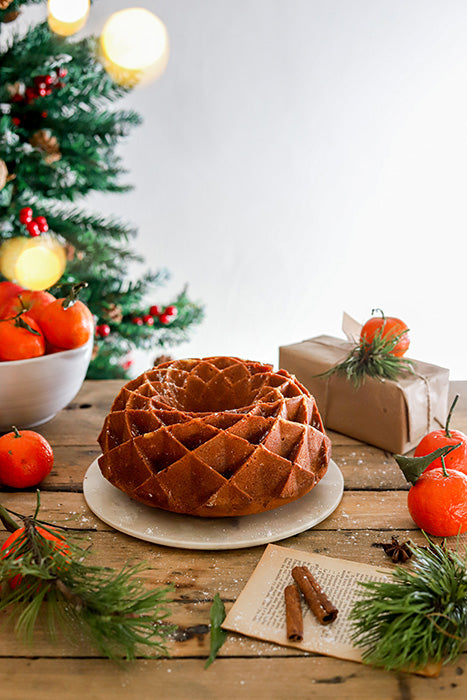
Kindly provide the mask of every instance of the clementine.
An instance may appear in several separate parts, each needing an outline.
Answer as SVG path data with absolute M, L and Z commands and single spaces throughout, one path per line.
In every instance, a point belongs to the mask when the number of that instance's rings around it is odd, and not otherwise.
M 452 430 L 449 426 L 454 409 L 459 398 L 457 394 L 450 408 L 444 429 L 433 430 L 423 437 L 416 449 L 414 453 L 416 457 L 427 455 L 438 448 L 451 445 L 458 445 L 450 453 L 445 455 L 445 463 L 448 468 L 460 471 L 467 475 L 467 435 L 460 431 L 456 430 Z M 441 457 L 438 457 L 425 469 L 428 470 L 442 467 L 441 461 Z
M 467 531 L 467 475 L 453 469 L 436 468 L 423 472 L 409 492 L 408 497 L 408 505 L 409 511 L 416 525 L 430 535 L 444 537 L 456 535 Z
M 416 525 L 431 535 L 445 537 L 456 535 L 467 531 L 467 475 L 455 469 L 447 469 L 445 463 L 445 456 L 457 449 L 459 445 L 446 445 L 427 455 L 416 457 L 408 457 L 401 455 L 393 455 L 407 480 L 413 484 L 408 494 L 408 509 Z M 437 458 L 441 459 L 441 468 L 427 469 Z
M 89 339 L 93 333 L 93 329 L 94 323 L 92 314 L 88 307 L 81 301 L 76 300 L 67 305 L 65 299 L 57 299 L 46 307 L 39 313 L 39 322 L 47 340 L 50 344 L 56 346 L 61 349 L 71 349 L 79 347 L 85 344 Z
M 0 283 L 0 305 L 3 305 L 7 300 L 21 292 L 24 289 L 19 285 L 9 281 L 5 281 Z
M 43 334 L 36 321 L 26 314 L 22 314 L 14 318 L 0 319 L 0 360 L 5 361 L 10 361 L 27 359 L 42 356 L 45 351 L 45 342 Z
M 24 290 L 9 299 L 0 305 L 0 318 L 14 317 L 26 312 L 28 316 L 38 322 L 40 313 L 47 305 L 55 301 L 55 297 L 47 291 L 38 291 Z
M 19 549 L 24 541 L 25 528 L 23 527 L 13 532 L 1 546 L 0 551 L 4 552 L 1 558 L 6 558 Z M 43 538 L 53 543 L 53 548 L 57 550 L 62 550 L 63 557 L 71 552 L 69 546 L 61 537 L 57 537 L 48 530 L 38 526 L 36 526 L 36 532 Z M 9 584 L 12 589 L 15 589 L 20 583 L 22 579 L 21 574 L 18 574 L 9 579 Z
M 53 452 L 51 446 L 43 436 L 34 431 L 27 430 L 19 431 L 15 427 L 12 431 L 0 437 L 0 483 L 13 488 L 25 488 L 37 485 L 50 473 L 53 465 Z
M 380 311 L 381 317 L 371 317 L 363 326 L 360 335 L 360 339 L 365 341 L 370 344 L 377 338 L 381 340 L 385 339 L 390 340 L 399 338 L 397 343 L 389 352 L 396 357 L 402 357 L 408 349 L 410 344 L 407 325 L 400 319 L 393 317 L 386 317 L 380 309 L 374 309 L 373 312 Z

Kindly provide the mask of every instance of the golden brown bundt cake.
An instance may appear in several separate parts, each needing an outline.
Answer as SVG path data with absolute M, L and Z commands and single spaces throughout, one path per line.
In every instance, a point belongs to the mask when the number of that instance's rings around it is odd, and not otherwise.
M 180 513 L 206 517 L 220 517 L 253 514 L 276 508 L 305 495 L 325 475 L 330 455 L 330 441 L 324 433 L 322 422 L 314 399 L 298 381 L 284 370 L 274 372 L 272 366 L 229 357 L 214 357 L 202 359 L 186 359 L 163 363 L 126 384 L 118 394 L 104 423 L 99 439 L 103 454 L 98 460 L 103 476 L 131 497 L 148 505 Z

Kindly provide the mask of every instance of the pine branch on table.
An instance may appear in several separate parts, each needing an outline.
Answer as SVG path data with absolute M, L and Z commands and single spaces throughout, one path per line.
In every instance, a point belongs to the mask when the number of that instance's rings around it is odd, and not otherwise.
M 427 548 L 410 545 L 413 556 L 411 569 L 397 567 L 388 581 L 362 583 L 362 598 L 355 603 L 350 615 L 354 628 L 353 641 L 362 651 L 365 662 L 391 670 L 420 670 L 432 663 L 446 664 L 455 661 L 463 651 L 467 638 L 467 549 L 464 554 L 448 549 L 445 544 L 438 545 L 431 542 Z
M 22 527 L 22 532 L 4 553 L 0 563 L 0 581 L 4 592 L 0 600 L 0 611 L 6 610 L 14 624 L 16 634 L 31 642 L 42 609 L 46 604 L 49 636 L 54 640 L 61 627 L 70 638 L 69 629 L 73 629 L 76 636 L 86 636 L 103 655 L 114 660 L 131 660 L 139 656 L 167 655 L 166 641 L 174 628 L 165 621 L 169 614 L 167 597 L 173 587 L 161 587 L 148 591 L 138 578 L 144 569 L 144 565 L 125 565 L 118 573 L 107 567 L 86 564 L 90 549 L 84 549 L 65 529 L 50 525 L 38 519 L 39 496 L 35 516 L 27 517 L 13 514 L 21 519 L 21 527 L 12 516 L 12 512 L 0 506 L 0 517 L 9 531 Z

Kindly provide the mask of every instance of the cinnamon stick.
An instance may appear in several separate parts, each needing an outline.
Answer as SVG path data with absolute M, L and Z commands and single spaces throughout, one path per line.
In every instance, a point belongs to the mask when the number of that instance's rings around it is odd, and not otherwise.
M 284 593 L 286 612 L 287 637 L 289 641 L 299 642 L 303 640 L 303 619 L 301 605 L 300 594 L 298 588 L 292 584 L 285 588 Z
M 335 620 L 339 611 L 329 600 L 307 567 L 303 566 L 301 567 L 294 567 L 292 570 L 292 576 L 297 584 L 305 599 L 308 605 L 320 624 L 325 625 L 329 624 Z

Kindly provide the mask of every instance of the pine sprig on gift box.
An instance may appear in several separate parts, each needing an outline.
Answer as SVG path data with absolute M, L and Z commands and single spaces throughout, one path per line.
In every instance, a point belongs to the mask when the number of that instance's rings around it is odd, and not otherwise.
M 411 570 L 398 566 L 389 581 L 362 583 L 363 597 L 355 603 L 350 616 L 354 627 L 353 642 L 362 649 L 364 661 L 391 670 L 420 670 L 432 663 L 449 663 L 455 661 L 463 651 L 467 638 L 467 549 L 462 556 L 444 546 L 431 543 L 429 547 L 424 548 L 411 545 L 413 566 Z
M 15 632 L 30 642 L 41 611 L 46 605 L 49 636 L 54 640 L 60 627 L 68 636 L 71 628 L 76 635 L 84 635 L 92 642 L 101 654 L 115 660 L 123 659 L 132 660 L 138 655 L 167 655 L 165 642 L 174 628 L 165 621 L 169 614 L 167 606 L 170 587 L 146 590 L 138 578 L 144 567 L 140 565 L 126 565 L 118 572 L 106 567 L 86 564 L 89 551 L 76 542 L 65 529 L 45 523 L 37 518 L 40 503 L 38 491 L 38 505 L 35 516 L 28 517 L 20 516 L 21 526 L 12 518 L 12 512 L 0 506 L 0 518 L 8 530 L 13 531 L 21 527 L 25 530 L 4 553 L 0 563 L 0 580 L 3 584 L 3 594 L 0 600 L 0 611 L 5 610 L 15 622 Z M 7 582 L 14 580 L 11 587 Z
M 360 387 L 366 377 L 395 380 L 404 372 L 413 372 L 413 362 L 403 357 L 395 356 L 392 352 L 407 331 L 391 336 L 385 336 L 381 328 L 374 336 L 370 342 L 363 336 L 343 361 L 320 376 L 330 376 L 334 374 L 340 374 L 353 383 L 356 388 Z

